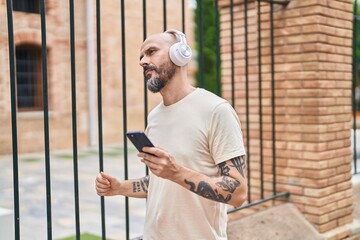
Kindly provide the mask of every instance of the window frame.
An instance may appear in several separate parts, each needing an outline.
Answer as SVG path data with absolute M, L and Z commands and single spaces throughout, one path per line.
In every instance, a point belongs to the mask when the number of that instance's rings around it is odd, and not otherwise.
M 40 0 L 31 0 L 33 2 L 29 2 L 30 0 L 12 0 L 13 7 L 13 11 L 29 13 L 39 14 L 40 12 Z
M 16 46 L 15 52 L 16 58 L 16 84 L 17 92 L 16 90 L 17 96 L 17 111 L 22 112 L 39 111 L 43 110 L 44 105 L 43 98 L 43 90 L 42 67 L 42 58 L 41 47 L 35 44 L 22 44 Z M 34 100 L 34 105 L 29 107 L 27 106 L 23 107 L 19 105 L 20 103 L 19 98 L 20 100 L 19 91 L 19 72 L 18 51 L 23 50 L 30 52 L 34 57 L 33 66 L 34 64 L 33 73 L 34 79 L 27 79 L 27 81 L 33 81 L 34 94 L 31 96 Z M 29 67 L 29 65 L 28 65 L 24 67 Z M 27 83 L 30 84 L 32 83 Z

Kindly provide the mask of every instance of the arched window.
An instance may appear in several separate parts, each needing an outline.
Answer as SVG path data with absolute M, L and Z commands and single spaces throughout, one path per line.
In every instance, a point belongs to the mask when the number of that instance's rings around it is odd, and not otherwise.
M 37 111 L 43 109 L 42 80 L 42 76 L 41 72 L 42 67 L 41 60 L 41 47 L 34 45 L 21 45 L 16 47 L 16 65 L 17 87 L 17 105 L 19 111 Z
M 14 11 L 18 11 L 32 13 L 40 13 L 40 7 L 39 0 L 13 0 L 13 9 Z

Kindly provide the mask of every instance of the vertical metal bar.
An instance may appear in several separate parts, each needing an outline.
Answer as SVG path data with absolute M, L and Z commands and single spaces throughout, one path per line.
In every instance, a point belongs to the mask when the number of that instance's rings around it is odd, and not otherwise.
M 245 35 L 244 33 L 245 39 L 245 76 L 246 106 L 246 132 L 247 152 L 247 164 L 250 169 L 250 156 L 251 158 L 250 149 L 250 133 L 249 104 L 249 63 L 248 58 L 249 60 L 248 53 L 248 0 L 245 0 L 244 5 L 244 15 Z M 248 200 L 250 204 L 251 202 L 251 195 L 250 190 L 251 190 L 250 186 L 251 186 L 250 182 L 251 180 L 250 175 L 250 171 L 248 171 L 248 187 L 249 185 Z
M 257 1 L 258 27 L 258 80 L 259 86 L 258 90 L 259 98 L 259 131 L 260 137 L 259 135 L 260 145 L 260 181 L 261 195 L 261 199 L 265 198 L 264 197 L 264 183 L 263 152 L 263 132 L 262 111 L 262 67 L 261 38 L 261 4 L 260 0 Z M 250 172 L 248 169 L 248 173 Z
M 199 59 L 200 77 L 200 81 L 199 83 L 200 87 L 204 87 L 205 86 L 204 79 L 204 56 L 203 31 L 203 5 L 202 0 L 198 0 L 199 21 Z
M 148 123 L 147 119 L 148 111 L 148 99 L 147 84 L 144 78 L 144 126 L 145 124 L 144 128 L 146 128 Z M 147 37 L 147 17 L 146 12 L 147 14 L 146 7 L 146 0 L 143 0 L 143 39 L 144 41 Z M 145 167 L 145 172 L 147 176 L 149 174 L 149 170 L 148 167 Z
M 52 216 L 51 209 L 52 211 L 51 204 L 51 186 L 50 163 L 50 158 L 49 135 L 49 128 L 48 105 L 48 90 L 47 67 L 47 53 L 46 30 L 46 11 L 45 0 L 41 0 L 40 3 L 41 27 L 42 51 L 42 72 L 43 84 L 43 88 L 44 110 L 43 108 L 44 116 L 44 133 L 45 155 L 45 163 L 46 185 L 46 193 L 47 215 L 47 227 L 48 239 L 52 239 Z
M 234 4 L 233 0 L 231 0 L 230 3 L 230 22 L 231 40 L 231 102 L 233 107 L 235 108 L 235 79 L 234 62 L 234 22 L 234 14 L 233 12 Z
M 352 90 L 353 120 L 353 156 L 354 170 L 354 174 L 358 173 L 357 172 L 357 148 L 356 150 L 357 145 L 357 141 L 356 132 L 357 134 L 356 117 L 357 108 L 356 103 L 356 83 L 357 73 L 356 75 L 358 61 L 357 60 L 357 55 L 356 57 L 357 51 L 357 14 L 358 10 L 357 5 L 357 1 L 354 1 L 354 7 L 353 28 L 353 53 L 352 72 L 352 76 L 353 80 L 352 85 Z
M 275 196 L 276 192 L 276 165 L 275 167 L 276 161 L 276 131 L 275 126 L 276 128 L 275 121 L 275 83 L 274 52 L 274 8 L 272 2 L 270 5 L 270 24 L 271 24 L 270 28 L 271 34 L 270 33 L 271 43 L 271 86 L 272 96 L 271 100 L 272 104 L 272 138 L 273 142 L 272 147 L 272 164 L 273 184 L 273 193 Z
M 122 93 L 123 97 L 123 126 L 124 132 L 123 130 L 124 150 L 124 172 L 125 180 L 129 179 L 128 178 L 128 163 L 127 140 L 126 134 L 127 130 L 127 110 L 126 87 L 126 56 L 125 27 L 125 11 L 124 0 L 121 0 L 121 31 L 122 53 L 122 83 L 123 89 Z M 125 207 L 126 235 L 126 239 L 128 240 L 130 238 L 129 233 L 130 233 L 129 222 L 129 201 L 128 197 L 125 197 Z
M 147 125 L 148 105 L 148 101 L 147 86 L 145 79 L 144 82 L 144 115 L 145 129 Z M 143 0 L 143 40 L 145 41 L 147 37 L 147 17 L 146 12 L 147 14 L 146 7 L 146 0 Z
M 18 155 L 17 132 L 17 112 L 16 93 L 15 58 L 14 35 L 13 17 L 12 8 L 12 0 L 7 0 L 7 11 L 8 33 L 9 61 L 10 75 L 10 84 L 11 106 L 11 110 L 12 132 L 12 142 L 13 164 L 13 183 L 14 205 L 14 236 L 16 240 L 20 240 L 20 216 L 19 211 L 20 207 L 19 202 L 19 182 Z
M 166 7 L 167 9 L 166 4 L 166 0 L 163 0 L 163 25 L 164 29 L 162 30 L 166 31 L 167 29 L 167 22 Z
M 102 118 L 102 89 L 101 54 L 101 27 L 100 16 L 101 18 L 100 0 L 96 0 L 96 24 L 97 46 L 97 84 L 98 106 L 98 138 L 99 144 L 99 169 L 101 173 L 104 169 L 103 158 L 103 141 Z M 102 239 L 104 240 L 106 239 L 105 206 L 105 201 L 103 196 L 100 197 L 101 205 L 101 215 L 102 235 Z
M 80 221 L 79 212 L 80 214 L 79 205 L 79 197 L 78 174 L 78 163 L 77 140 L 77 119 L 76 114 L 77 110 L 76 103 L 76 70 L 75 59 L 76 61 L 75 54 L 75 31 L 74 8 L 74 0 L 69 0 L 70 20 L 70 36 L 71 58 L 71 84 L 72 106 L 72 127 L 73 149 L 73 163 L 74 185 L 74 194 L 75 214 L 76 236 L 76 240 L 80 240 Z
M 220 26 L 219 19 L 219 11 L 218 0 L 215 0 L 215 20 L 216 42 L 216 78 L 217 88 L 216 92 L 219 97 L 221 94 L 221 70 L 220 45 L 220 40 L 219 42 L 220 37 L 220 33 L 219 24 Z
M 182 32 L 185 33 L 185 0 L 182 0 Z

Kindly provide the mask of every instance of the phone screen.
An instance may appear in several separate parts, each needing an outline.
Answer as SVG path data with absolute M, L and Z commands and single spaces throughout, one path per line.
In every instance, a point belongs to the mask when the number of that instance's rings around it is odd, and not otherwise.
M 131 142 L 132 142 L 139 152 L 142 152 L 142 148 L 146 146 L 149 147 L 154 147 L 154 146 L 148 138 L 145 133 L 140 131 L 135 131 L 137 132 L 129 132 L 128 131 L 127 136 Z

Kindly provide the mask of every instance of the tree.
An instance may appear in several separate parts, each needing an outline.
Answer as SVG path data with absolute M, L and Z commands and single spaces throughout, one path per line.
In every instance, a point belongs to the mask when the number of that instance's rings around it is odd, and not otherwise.
M 219 84 L 217 82 L 217 74 L 220 69 L 217 69 L 217 41 L 216 24 L 220 24 L 216 20 L 216 10 L 214 0 L 196 0 L 195 17 L 195 41 L 196 39 L 195 48 L 198 55 L 198 68 L 195 75 L 196 79 L 197 85 L 206 89 L 214 93 L 221 93 Z M 201 70 L 200 59 L 200 31 L 200 18 L 202 16 L 203 26 L 202 30 L 203 34 L 202 39 L 203 49 L 203 67 Z M 203 71 L 204 81 L 202 87 L 201 80 L 201 71 Z M 202 8 L 202 15 L 200 16 L 200 8 Z

